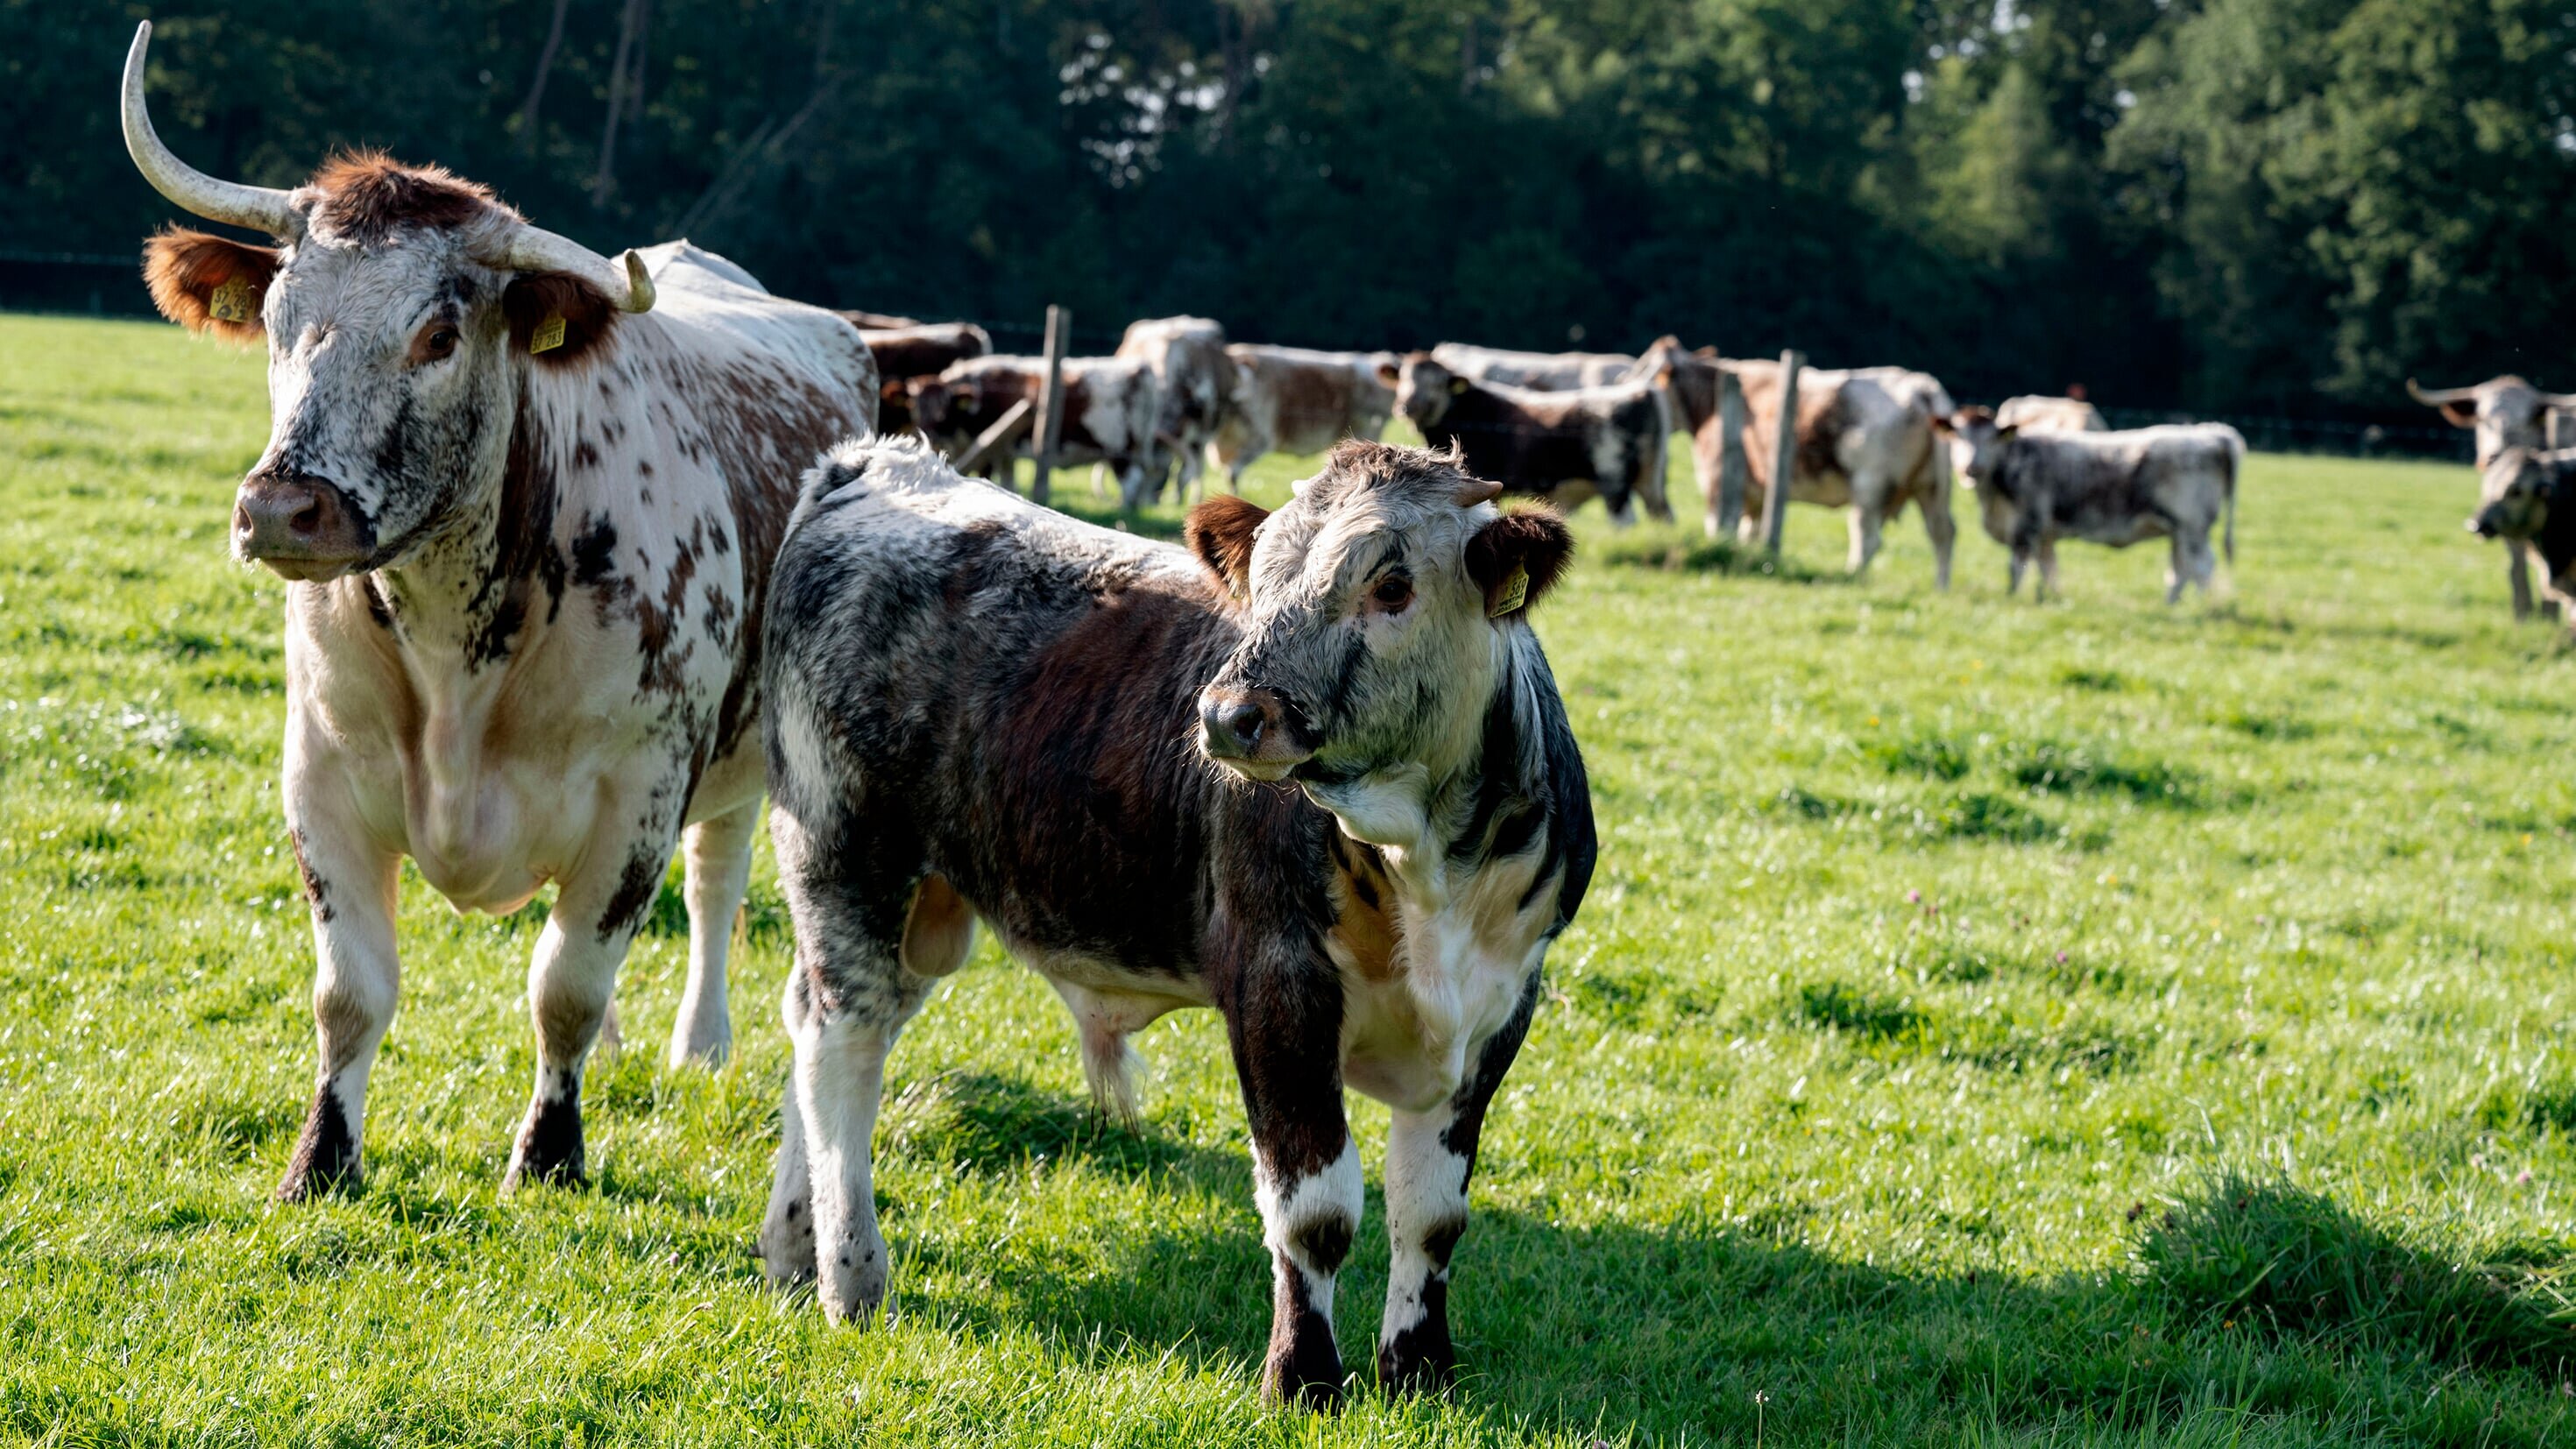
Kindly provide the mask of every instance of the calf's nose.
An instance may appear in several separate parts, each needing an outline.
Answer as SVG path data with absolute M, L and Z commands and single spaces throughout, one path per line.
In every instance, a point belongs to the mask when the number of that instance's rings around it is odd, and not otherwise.
M 1277 696 L 1270 690 L 1235 691 L 1210 689 L 1202 694 L 1198 711 L 1206 752 L 1218 758 L 1251 759 L 1260 752 L 1266 740 L 1277 732 L 1280 708 Z

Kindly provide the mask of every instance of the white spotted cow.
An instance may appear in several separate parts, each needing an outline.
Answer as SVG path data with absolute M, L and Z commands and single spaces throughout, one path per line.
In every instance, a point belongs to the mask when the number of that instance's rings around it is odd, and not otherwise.
M 835 315 L 740 285 L 728 265 L 683 244 L 611 261 L 528 223 L 481 186 L 375 155 L 342 156 L 291 192 L 225 182 L 187 168 L 154 135 L 143 98 L 148 23 L 137 31 L 124 74 L 124 126 L 132 159 L 161 194 L 191 213 L 269 236 L 270 246 L 171 228 L 150 242 L 145 272 L 162 312 L 188 326 L 267 346 L 272 435 L 239 488 L 230 526 L 234 553 L 287 579 L 283 801 L 317 944 L 318 1085 L 279 1194 L 295 1200 L 359 1175 L 366 1085 L 397 996 L 396 883 L 403 858 L 460 909 L 514 912 L 550 882 L 559 889 L 530 966 L 527 991 L 539 1048 L 534 1087 L 506 1180 L 578 1181 L 585 1173 L 580 1084 L 629 943 L 683 840 L 691 937 L 689 979 L 670 1049 L 675 1060 L 721 1058 L 730 1040 L 724 983 L 726 942 L 746 884 L 763 783 L 757 658 L 772 558 L 794 500 L 794 475 L 826 444 L 872 425 L 875 372 L 856 330 Z
M 1092 464 L 1109 469 L 1119 478 L 1122 505 L 1130 511 L 1144 505 L 1152 488 L 1158 391 L 1150 365 L 1139 360 L 1091 357 L 1062 359 L 1063 418 L 1058 431 L 1057 465 Z M 1044 358 L 992 354 L 959 361 L 932 378 L 915 379 L 906 384 L 913 427 L 950 457 L 959 457 L 1021 401 L 1035 403 L 1043 392 L 1046 366 Z M 1036 441 L 1032 429 L 1015 446 L 1016 456 L 1034 456 Z
M 2451 426 L 2474 432 L 2474 464 L 2484 473 L 2509 447 L 2535 451 L 2561 446 L 2569 421 L 2576 421 L 2576 394 L 2555 394 L 2542 391 L 2517 374 L 2503 374 L 2475 386 L 2428 390 L 2408 378 L 2407 391 L 2418 402 L 2435 408 Z M 2529 564 L 2538 551 L 2529 540 L 2507 534 L 2503 539 L 2509 555 L 2509 583 L 2515 618 L 2529 617 L 2534 606 Z M 2554 608 L 2558 601 L 2549 597 L 2547 606 Z M 2544 584 L 2554 576 L 2544 572 Z
M 1126 328 L 1114 357 L 1148 365 L 1158 391 L 1153 453 L 1148 466 L 1153 500 L 1158 501 L 1171 464 L 1177 460 L 1179 497 L 1185 503 L 1201 482 L 1203 454 L 1233 410 L 1236 367 L 1227 354 L 1227 340 L 1221 324 L 1207 318 L 1178 316 L 1134 321 Z
M 1227 470 L 1229 490 L 1240 493 L 1243 474 L 1259 457 L 1274 450 L 1300 455 L 1318 454 L 1344 438 L 1378 439 L 1394 410 L 1394 389 L 1378 373 L 1398 360 L 1390 353 L 1331 352 L 1257 344 L 1232 344 L 1224 350 L 1236 369 L 1235 404 L 1207 448 L 1212 463 Z
M 2107 432 L 2028 430 L 1998 425 L 1989 409 L 1971 406 L 1942 421 L 1942 430 L 1956 434 L 1988 534 L 2011 550 L 2008 591 L 2015 591 L 2034 557 L 2039 565 L 2038 595 L 2057 591 L 2055 541 L 2070 537 L 2118 548 L 2159 537 L 2172 541 L 2165 602 L 2176 603 L 2186 583 L 2208 591 L 2215 571 L 2208 534 L 2224 520 L 2224 554 L 2233 563 L 2236 482 L 2246 445 L 2234 428 L 2221 424 L 2186 424 Z
M 1361 1222 L 1363 1169 L 1343 1111 L 1346 1087 L 1390 1104 L 1384 1189 L 1393 1257 L 1376 1367 L 1389 1387 L 1434 1387 L 1453 1370 L 1446 1287 L 1484 1117 L 1531 1021 L 1545 952 L 1576 911 L 1594 867 L 1595 839 L 1584 767 L 1528 612 L 1566 564 L 1572 540 L 1552 513 L 1501 513 L 1453 455 L 1349 441 L 1274 514 L 1222 494 L 1192 510 L 1185 549 L 1083 524 L 953 471 L 917 443 L 845 444 L 811 475 L 778 563 L 766 669 L 775 844 L 799 944 L 784 1008 L 796 1055 L 762 1255 L 782 1282 L 819 1273 L 820 1304 L 833 1321 L 868 1321 L 884 1297 L 889 1266 L 873 1203 L 871 1135 L 896 1034 L 966 954 L 976 915 L 1056 988 L 1076 1018 L 1086 1072 L 1103 1103 L 1132 1117 L 1128 1035 L 1181 1006 L 1222 1012 L 1249 1118 L 1274 1297 L 1263 1388 L 1272 1399 L 1336 1400 L 1344 1378 L 1333 1327 L 1335 1279 Z

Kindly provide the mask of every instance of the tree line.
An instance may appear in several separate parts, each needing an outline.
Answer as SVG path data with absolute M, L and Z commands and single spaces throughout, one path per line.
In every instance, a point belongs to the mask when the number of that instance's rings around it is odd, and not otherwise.
M 1221 318 L 1236 337 L 1329 347 L 1414 346 L 1445 338 L 1508 346 L 1634 350 L 1665 331 L 1747 356 L 1795 345 L 1827 366 L 1895 362 L 1932 370 L 1965 399 L 2083 384 L 2105 405 L 2419 420 L 2402 380 L 2463 381 L 2510 369 L 2571 389 L 2557 320 L 2576 310 L 2576 3 L 2523 0 L 877 0 L 256 0 L 163 11 L 93 0 L 0 0 L 0 276 L 42 274 L 44 253 L 125 254 L 169 214 L 123 158 L 112 93 L 134 20 L 155 19 L 152 100 L 165 139 L 201 168 L 256 183 L 294 184 L 334 147 L 372 145 L 491 183 L 537 221 L 606 249 L 682 234 L 744 262 L 778 292 L 879 311 L 1032 325 L 1048 301 L 1068 304 L 1089 347 L 1130 317 L 1188 311 Z

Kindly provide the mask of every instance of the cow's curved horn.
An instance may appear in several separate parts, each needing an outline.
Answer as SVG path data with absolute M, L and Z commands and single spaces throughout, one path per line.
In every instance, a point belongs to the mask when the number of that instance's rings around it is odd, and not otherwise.
M 2478 390 L 2474 387 L 2428 390 L 2421 387 L 2410 377 L 2406 382 L 2406 388 L 2411 397 L 2418 402 L 2431 407 L 2471 400 Z
M 169 201 L 197 216 L 286 238 L 302 235 L 302 216 L 293 208 L 288 191 L 224 181 L 196 170 L 177 158 L 158 137 L 148 115 L 145 80 L 150 21 L 141 22 L 132 41 L 123 76 L 121 102 L 123 130 L 130 155 L 145 179 Z
M 1472 507 L 1487 502 L 1500 495 L 1503 490 L 1500 483 L 1471 478 L 1463 480 L 1456 493 L 1455 500 L 1460 507 Z
M 563 236 L 532 226 L 524 226 L 511 236 L 502 265 L 522 272 L 564 272 L 589 278 L 603 290 L 620 312 L 636 313 L 650 310 L 657 295 L 642 258 L 632 248 L 622 254 L 619 264 Z

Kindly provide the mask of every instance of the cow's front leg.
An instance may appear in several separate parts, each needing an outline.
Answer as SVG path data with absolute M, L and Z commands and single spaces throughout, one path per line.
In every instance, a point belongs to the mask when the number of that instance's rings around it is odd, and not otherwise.
M 613 838 L 594 841 L 580 870 L 565 879 L 531 959 L 527 991 L 539 1049 L 531 1100 L 519 1131 L 503 1184 L 505 1192 L 530 1181 L 574 1185 L 587 1181 L 585 1142 L 580 1098 L 583 1072 L 610 1008 L 617 973 L 639 922 L 650 911 L 675 843 L 677 820 L 652 823 L 622 841 Z
M 668 1062 L 675 1067 L 694 1063 L 717 1064 L 728 1056 L 731 1039 L 726 973 L 731 936 L 747 890 L 760 807 L 757 798 L 733 810 L 686 827 L 683 837 L 686 903 L 690 920 L 690 956 L 688 973 L 668 1052 Z
M 399 972 L 395 933 L 397 854 L 369 843 L 355 827 L 354 813 L 311 798 L 291 752 L 287 786 L 290 837 L 308 900 L 318 960 L 313 994 L 319 1061 L 316 1091 L 276 1195 L 283 1201 L 299 1201 L 361 1176 L 364 1103 L 370 1071 L 398 1000 Z
M 1925 528 L 1935 556 L 1937 589 L 1945 591 L 1950 587 L 1956 527 L 1945 492 L 1923 498 L 1920 502 Z
M 2505 543 L 2509 558 L 2509 578 L 2514 616 L 2518 620 L 2526 619 L 2533 613 L 2534 603 L 2527 549 L 2521 540 L 2508 538 Z
M 1849 572 L 1856 576 L 1864 573 L 1881 547 L 1883 530 L 1882 504 L 1855 483 L 1853 501 L 1848 521 L 1849 539 L 1847 563 Z
M 1340 997 L 1330 966 L 1274 967 L 1226 1007 L 1233 1050 L 1248 1112 L 1255 1163 L 1256 1199 L 1274 1269 L 1274 1309 L 1262 1384 L 1265 1400 L 1327 1407 L 1341 1400 L 1343 1372 L 1332 1325 L 1335 1281 L 1362 1218 L 1363 1184 L 1359 1158 L 1344 1117 L 1339 1060 Z
M 1472 1071 L 1448 1101 L 1426 1112 L 1395 1111 L 1390 1122 L 1385 1175 L 1391 1262 L 1377 1357 L 1380 1383 L 1396 1391 L 1425 1391 L 1445 1388 L 1455 1369 L 1455 1354 L 1448 1321 L 1448 1286 L 1452 1253 L 1468 1223 L 1468 1190 L 1485 1114 L 1525 1037 L 1537 999 L 1538 978 L 1534 973 L 1512 1018 L 1469 1056 Z

